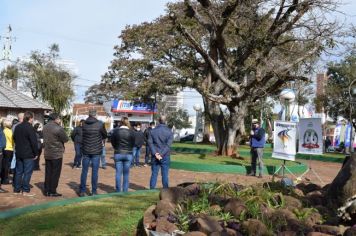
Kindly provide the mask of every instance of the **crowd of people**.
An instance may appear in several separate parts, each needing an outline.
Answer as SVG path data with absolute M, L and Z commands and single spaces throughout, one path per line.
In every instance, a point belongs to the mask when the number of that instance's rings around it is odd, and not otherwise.
M 1 121 L 0 138 L 0 193 L 7 192 L 1 188 L 1 184 L 12 184 L 14 194 L 21 194 L 32 197 L 30 181 L 34 170 L 40 170 L 40 157 L 43 149 L 45 164 L 45 170 L 43 194 L 49 197 L 57 197 L 62 196 L 57 190 L 62 168 L 65 144 L 70 140 L 62 125 L 61 117 L 56 113 L 50 114 L 48 123 L 42 127 L 42 123 L 34 122 L 33 112 L 18 113 L 18 119 L 11 120 L 6 118 Z M 161 116 L 156 127 L 153 121 L 143 133 L 141 129 L 141 123 L 136 123 L 131 128 L 131 123 L 127 117 L 123 117 L 117 126 L 112 131 L 110 141 L 114 150 L 115 174 L 115 188 L 117 192 L 127 192 L 129 187 L 130 167 L 140 167 L 139 159 L 142 147 L 146 143 L 146 149 L 144 166 L 151 165 L 152 172 L 149 184 L 151 189 L 156 187 L 159 169 L 161 170 L 163 188 L 168 188 L 169 182 L 170 148 L 173 141 L 173 133 L 167 126 L 165 117 Z M 97 119 L 95 110 L 90 110 L 86 120 L 81 120 L 78 126 L 74 128 L 70 136 L 74 144 L 75 155 L 72 168 L 81 169 L 80 183 L 78 191 L 78 196 L 83 197 L 88 193 L 86 186 L 88 172 L 91 167 L 91 190 L 88 195 L 97 195 L 99 168 L 106 168 L 105 154 L 106 156 L 105 143 L 108 134 L 103 123 Z

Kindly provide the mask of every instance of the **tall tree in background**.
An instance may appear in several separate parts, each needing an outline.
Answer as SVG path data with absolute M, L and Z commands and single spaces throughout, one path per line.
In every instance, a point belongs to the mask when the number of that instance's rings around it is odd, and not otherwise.
M 186 1 L 168 5 L 168 13 L 152 22 L 125 28 L 121 35 L 122 44 L 115 47 L 115 58 L 110 66 L 109 77 L 111 81 L 128 86 L 130 93 L 138 96 L 151 95 L 155 93 L 168 93 L 183 87 L 195 88 L 203 97 L 205 111 L 209 113 L 213 128 L 219 155 L 234 155 L 240 139 L 245 131 L 244 122 L 248 107 L 255 106 L 258 100 L 275 93 L 288 82 L 307 79 L 305 74 L 299 72 L 298 68 L 310 64 L 327 48 L 334 45 L 332 39 L 336 27 L 325 15 L 336 7 L 333 1 L 310 0 L 300 1 L 281 1 L 255 0 L 241 1 L 237 0 L 225 1 Z M 224 116 L 220 104 L 226 105 L 229 116 Z
M 0 73 L 0 81 L 3 81 L 8 83 L 10 82 L 14 82 L 20 79 L 21 75 L 20 70 L 19 72 L 18 61 L 16 64 L 10 65 L 3 69 Z
M 42 100 L 52 106 L 56 112 L 60 113 L 69 107 L 71 101 L 74 95 L 72 83 L 75 77 L 69 70 L 58 63 L 59 57 L 59 47 L 56 43 L 49 47 L 49 52 L 45 53 L 38 51 L 32 51 L 28 60 L 22 63 L 21 65 L 23 76 L 23 89 L 31 91 L 33 98 Z
M 122 97 L 122 88 L 119 87 L 114 84 L 109 83 L 105 83 L 101 82 L 103 83 L 95 84 L 89 87 L 85 93 L 85 97 L 84 99 L 85 103 L 100 104 L 102 104 L 113 99 L 117 99 Z
M 185 128 L 189 128 L 192 126 L 190 121 L 189 120 L 189 115 L 187 111 L 183 109 L 179 109 L 176 111 L 170 112 L 167 116 L 167 125 L 171 127 L 173 127 L 178 130 Z

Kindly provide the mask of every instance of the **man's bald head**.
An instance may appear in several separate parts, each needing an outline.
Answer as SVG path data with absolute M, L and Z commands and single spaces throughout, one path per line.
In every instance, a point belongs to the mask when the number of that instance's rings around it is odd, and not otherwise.
M 166 124 L 166 116 L 163 115 L 159 117 L 158 122 L 161 124 Z

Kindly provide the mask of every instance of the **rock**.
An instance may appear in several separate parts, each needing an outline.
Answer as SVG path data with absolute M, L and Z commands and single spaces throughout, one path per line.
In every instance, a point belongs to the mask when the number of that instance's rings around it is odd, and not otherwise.
M 143 219 L 143 224 L 145 228 L 150 228 L 151 223 L 156 220 L 156 218 L 154 214 L 154 213 L 156 206 L 157 205 L 153 205 L 151 206 L 144 212 Z
M 311 184 L 307 184 L 304 188 L 304 193 L 307 194 L 311 192 L 318 191 L 322 190 L 321 186 L 316 184 L 310 183 Z
M 285 221 L 289 219 L 297 219 L 295 215 L 290 210 L 286 209 L 277 209 L 279 210 L 275 210 L 272 214 L 271 219 L 273 223 L 277 224 L 282 221 Z
M 243 235 L 263 236 L 268 235 L 268 230 L 266 226 L 260 221 L 255 219 L 250 219 L 248 220 L 243 222 L 241 226 L 242 231 L 246 234 Z
M 299 220 L 295 219 L 288 219 L 286 220 L 287 224 L 285 228 L 286 231 L 293 231 L 297 233 L 297 235 L 305 235 L 308 233 L 313 231 L 313 228 L 310 226 L 309 226 L 303 222 Z M 284 228 L 283 226 L 282 228 Z
M 210 216 L 206 215 L 200 215 L 199 217 L 194 220 L 191 224 L 189 228 L 192 231 L 199 231 L 209 235 L 214 232 L 221 232 L 223 229 L 219 222 L 217 220 Z
M 306 235 L 308 236 L 332 236 L 330 234 L 326 234 L 318 232 L 311 232 Z
M 309 204 L 314 206 L 317 205 L 324 205 L 324 197 L 322 193 L 323 192 L 316 190 L 318 191 L 309 192 L 306 196 L 306 198 Z
M 260 211 L 263 217 L 267 219 L 267 218 L 271 218 L 273 214 L 276 211 L 272 208 L 270 208 L 264 204 L 261 204 L 260 207 Z
M 208 197 L 209 202 L 212 204 L 224 205 L 228 202 L 229 198 L 227 196 L 223 196 L 215 194 L 210 194 Z
M 242 234 L 232 229 L 227 228 L 220 232 L 214 232 L 209 235 L 210 236 L 242 236 Z
M 302 204 L 300 200 L 291 196 L 289 196 L 285 195 L 284 197 L 285 205 L 287 209 L 292 210 L 296 208 L 299 209 L 302 207 Z
M 314 230 L 314 231 L 323 233 L 328 234 L 334 235 L 338 235 L 340 234 L 340 230 L 339 227 L 335 226 L 327 225 L 315 225 L 313 226 Z
M 229 199 L 228 203 L 226 204 L 224 208 L 224 212 L 228 213 L 228 212 L 232 214 L 234 217 L 238 219 L 243 212 L 247 212 L 247 208 L 242 201 L 241 201 L 237 199 L 231 198 L 233 199 Z
M 157 217 L 167 217 L 170 213 L 174 213 L 174 212 L 176 205 L 171 202 L 170 202 L 166 200 L 160 200 L 157 204 L 156 208 L 154 212 L 154 213 L 156 216 Z
M 156 231 L 159 232 L 171 234 L 175 231 L 178 230 L 178 227 L 174 224 L 168 221 L 166 218 L 162 217 L 157 219 Z
M 316 224 L 322 223 L 323 218 L 321 214 L 317 212 L 313 212 L 305 219 L 305 223 L 309 226 L 312 226 Z
M 343 236 L 356 236 L 356 226 L 349 228 L 344 232 Z
M 210 206 L 210 210 L 216 212 L 220 212 L 222 210 L 220 206 L 216 204 Z
M 306 195 L 304 193 L 301 189 L 295 188 L 294 191 L 294 193 L 298 196 L 302 197 Z
M 159 196 L 160 200 L 166 200 L 175 204 L 177 204 L 181 201 L 184 200 L 185 194 L 185 189 L 182 187 L 173 187 L 169 188 L 161 189 Z
M 182 236 L 208 236 L 204 233 L 199 231 L 194 231 L 186 233 Z
M 199 185 L 196 183 L 189 185 L 184 188 L 185 194 L 189 196 L 193 195 L 197 195 L 199 194 L 201 189 L 200 185 Z
M 277 236 L 297 236 L 297 233 L 293 231 L 282 231 L 284 232 L 279 232 Z

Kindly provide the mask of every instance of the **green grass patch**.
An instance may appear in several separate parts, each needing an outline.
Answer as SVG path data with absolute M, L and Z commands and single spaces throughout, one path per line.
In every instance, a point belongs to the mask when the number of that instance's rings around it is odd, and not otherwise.
M 234 159 L 230 157 L 218 156 L 214 156 L 206 154 L 190 154 L 178 153 L 171 156 L 172 160 L 173 161 L 189 163 L 194 163 L 198 164 L 201 163 L 215 165 L 213 164 L 224 165 L 232 165 L 249 166 L 251 165 L 251 161 L 249 156 L 243 156 L 244 160 L 236 159 Z M 281 160 L 275 159 L 270 159 L 268 158 L 263 161 L 265 166 L 277 166 L 281 164 Z M 298 163 L 290 161 L 286 161 L 287 165 L 290 166 L 298 165 Z
M 89 201 L 60 207 L 55 207 L 30 213 L 7 219 L 0 220 L 0 235 L 91 235 L 135 235 L 136 230 L 138 223 L 141 219 L 145 210 L 151 205 L 157 203 L 158 195 L 157 191 L 135 195 L 125 195 L 115 196 L 98 200 Z

